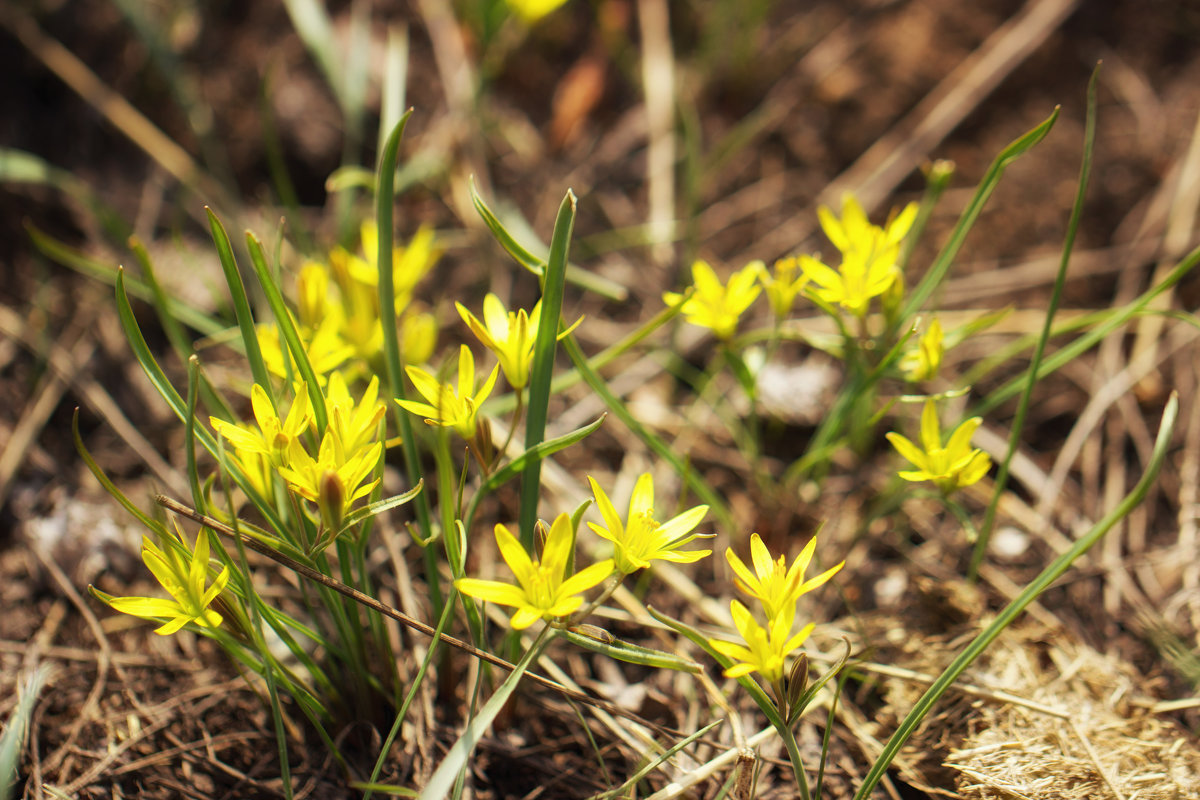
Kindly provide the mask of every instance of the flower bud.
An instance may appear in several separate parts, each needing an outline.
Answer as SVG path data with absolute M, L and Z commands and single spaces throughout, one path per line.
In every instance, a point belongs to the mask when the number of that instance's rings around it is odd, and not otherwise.
M 322 524 L 328 529 L 331 536 L 340 531 L 344 521 L 345 499 L 345 490 L 341 480 L 335 471 L 326 470 L 322 475 L 320 480 L 318 498 L 318 508 Z

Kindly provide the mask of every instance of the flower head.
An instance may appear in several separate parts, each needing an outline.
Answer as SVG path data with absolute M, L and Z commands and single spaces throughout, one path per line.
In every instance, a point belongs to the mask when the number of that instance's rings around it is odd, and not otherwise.
M 711 329 L 718 338 L 726 340 L 734 336 L 739 318 L 760 294 L 761 286 L 755 281 L 764 267 L 761 261 L 751 262 L 732 275 L 727 285 L 723 285 L 710 265 L 706 261 L 698 260 L 692 266 L 694 293 L 685 300 L 681 294 L 669 292 L 663 294 L 664 302 L 673 306 L 682 303 L 680 310 L 691 324 Z
M 810 290 L 816 297 L 830 305 L 839 305 L 860 319 L 865 315 L 872 298 L 882 295 L 892 288 L 898 277 L 898 263 L 900 244 L 911 228 L 917 213 L 917 204 L 910 204 L 882 228 L 871 224 L 862 208 L 851 194 L 844 197 L 842 217 L 838 218 L 825 206 L 818 207 L 818 215 L 823 231 L 842 255 L 842 265 L 836 270 L 814 258 L 803 255 L 800 259 L 801 270 L 814 283 Z
M 499 366 L 495 366 L 481 387 L 476 388 L 474 359 L 468 346 L 462 344 L 459 355 L 457 388 L 447 383 L 441 383 L 432 375 L 417 367 L 406 367 L 406 373 L 416 389 L 428 402 L 424 403 L 405 400 L 396 401 L 403 409 L 424 417 L 429 424 L 454 428 L 464 439 L 471 440 L 476 436 L 478 408 L 492 391 L 498 375 Z
M 507 4 L 527 25 L 531 25 L 564 4 L 567 0 L 506 0 Z
M 906 379 L 914 383 L 933 379 L 939 371 L 945 350 L 943 329 L 938 319 L 934 316 L 925 332 L 919 337 L 916 347 L 904 354 L 900 362 L 900 367 Z
M 197 537 L 195 549 L 186 561 L 175 547 L 168 547 L 165 551 L 154 544 L 149 537 L 143 536 L 142 558 L 144 562 L 172 599 L 141 597 L 117 598 L 92 588 L 93 593 L 117 611 L 144 618 L 167 620 L 155 632 L 163 636 L 175 632 L 190 622 L 204 628 L 215 628 L 222 623 L 222 615 L 208 607 L 223 590 L 229 580 L 229 566 L 224 566 L 212 584 L 206 588 L 209 572 L 209 549 L 208 533 L 202 530 Z
M 815 535 L 807 544 L 789 568 L 782 554 L 774 561 L 758 533 L 751 535 L 751 558 L 754 569 L 753 574 L 731 548 L 726 549 L 726 558 L 735 574 L 735 583 L 739 589 L 760 601 L 767 619 L 773 621 L 786 617 L 787 627 L 791 626 L 799 597 L 825 583 L 844 566 L 843 562 L 808 580 L 804 580 L 804 575 L 812 559 L 816 544 Z
M 708 505 L 694 507 L 660 524 L 654 517 L 654 497 L 653 480 L 650 473 L 644 473 L 637 480 L 630 501 L 627 521 L 624 525 L 608 497 L 592 477 L 588 478 L 606 527 L 589 522 L 589 526 L 599 535 L 614 543 L 614 559 L 618 570 L 625 575 L 649 566 L 651 560 L 657 559 L 679 563 L 691 563 L 709 555 L 711 550 L 682 550 L 682 548 L 703 534 L 689 534 L 700 522 L 708 511 Z
M 334 534 L 339 530 L 346 513 L 356 500 L 369 494 L 379 482 L 378 478 L 366 483 L 378 464 L 382 451 L 382 443 L 367 444 L 351 451 L 344 447 L 336 428 L 330 425 L 322 439 L 317 458 L 313 459 L 299 440 L 293 441 L 289 453 L 289 464 L 278 471 L 295 493 L 317 504 L 323 524 Z
M 517 608 L 510 623 L 514 629 L 520 630 L 528 627 L 540 618 L 548 621 L 571 614 L 583 605 L 582 593 L 600 583 L 612 573 L 613 561 L 608 559 L 588 567 L 567 578 L 566 571 L 574 545 L 574 533 L 569 515 L 563 513 L 556 518 L 545 541 L 540 560 L 531 558 L 514 535 L 503 525 L 495 525 L 496 542 L 501 555 L 513 573 L 518 584 L 470 578 L 459 579 L 454 584 L 461 592 L 477 599 Z
M 325 394 L 326 407 L 330 424 L 336 432 L 347 452 L 356 453 L 375 439 L 378 432 L 378 424 L 385 414 L 386 407 L 379 397 L 379 378 L 373 374 L 359 401 L 355 402 L 347 387 L 345 379 L 341 373 L 335 372 L 330 377 Z
M 535 343 L 537 338 L 541 312 L 541 302 L 537 302 L 530 313 L 521 308 L 515 312 L 507 310 L 500 299 L 494 293 L 487 293 L 483 305 L 483 323 L 460 303 L 455 304 L 461 317 L 481 343 L 495 353 L 510 385 L 519 391 L 528 383 Z
M 773 619 L 765 629 L 756 622 L 748 609 L 736 599 L 731 604 L 731 614 L 745 645 L 714 639 L 709 642 L 716 651 L 739 662 L 724 671 L 725 676 L 735 678 L 757 671 L 772 685 L 782 682 L 786 657 L 800 647 L 816 626 L 812 623 L 807 624 L 797 633 L 789 636 L 792 620 L 782 615 Z
M 249 427 L 210 417 L 210 421 L 215 430 L 239 451 L 264 454 L 273 466 L 279 467 L 286 463 L 287 453 L 292 442 L 309 428 L 312 421 L 306 384 L 300 382 L 296 396 L 285 420 L 281 421 L 264 389 L 257 383 L 252 387 L 251 396 L 252 408 L 258 428 L 257 433 Z
M 785 319 L 791 311 L 797 296 L 808 282 L 809 278 L 800 268 L 799 260 L 795 257 L 788 257 L 775 261 L 772 271 L 761 270 L 759 277 L 777 321 Z
M 945 494 L 977 482 L 990 470 L 991 458 L 981 450 L 970 448 L 971 437 L 982 421 L 976 417 L 964 421 L 952 432 L 946 445 L 942 447 L 940 427 L 935 404 L 932 400 L 926 400 L 921 417 L 921 448 L 900 434 L 889 432 L 886 436 L 898 452 L 915 466 L 915 470 L 899 471 L 899 478 L 915 482 L 930 480 Z

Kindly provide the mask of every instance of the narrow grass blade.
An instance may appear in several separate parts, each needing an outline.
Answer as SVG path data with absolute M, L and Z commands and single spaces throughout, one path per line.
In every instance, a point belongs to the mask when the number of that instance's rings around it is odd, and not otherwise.
M 472 179 L 470 183 L 471 196 L 474 207 L 501 247 L 523 267 L 541 279 L 545 275 L 546 260 L 535 255 L 517 241 L 508 228 L 496 215 L 479 194 Z M 611 300 L 621 302 L 628 298 L 628 290 L 621 285 L 568 263 L 565 268 L 565 280 L 581 288 Z M 528 228 L 528 224 L 521 218 L 521 226 Z
M 1098 65 L 1093 71 L 1087 90 L 1086 117 L 1082 159 L 1076 194 L 1064 241 L 1060 262 L 1040 335 L 1027 371 L 1027 380 L 1011 427 L 1007 452 L 999 465 L 992 495 L 976 540 L 968 569 L 968 580 L 973 581 L 985 556 L 995 522 L 998 506 L 1007 484 L 1011 462 L 1019 446 L 1033 391 L 1037 383 L 1035 379 L 1043 359 L 1053 324 L 1054 317 L 1060 304 L 1074 242 L 1081 218 L 1089 180 L 1095 141 L 1096 113 L 1096 91 L 1100 69 Z
M 36 249 L 54 262 L 107 285 L 115 286 L 118 267 L 95 259 L 56 240 L 27 222 L 25 227 Z M 171 316 L 205 336 L 214 336 L 225 330 L 226 324 L 207 315 L 179 299 L 167 296 L 167 306 Z M 125 279 L 129 295 L 153 305 L 155 301 L 153 290 L 140 279 L 127 275 Z
M 316 424 L 318 437 L 323 436 L 328 420 L 325 402 L 318 378 L 313 368 L 290 311 L 287 307 L 277 282 L 272 276 L 261 243 L 253 233 L 246 231 L 246 240 L 252 263 L 282 335 L 306 385 L 311 407 Z
M 0 183 L 29 183 L 49 186 L 71 197 L 91 212 L 115 243 L 127 238 L 132 231 L 128 223 L 117 213 L 102 202 L 99 196 L 83 181 L 70 172 L 54 166 L 34 154 L 14 148 L 0 147 Z
M 693 673 L 701 671 L 701 666 L 693 660 L 663 651 L 644 647 L 611 637 L 605 641 L 589 636 L 582 635 L 571 630 L 563 630 L 560 635 L 576 646 L 623 662 L 663 669 Z
M 854 800 L 867 800 L 898 753 L 935 704 L 954 682 L 1021 613 L 1071 567 L 1074 562 L 1101 540 L 1108 531 L 1141 503 L 1160 472 L 1165 460 L 1178 413 L 1178 396 L 1173 392 L 1165 408 L 1150 462 L 1136 486 L 1111 512 L 1098 522 L 1067 551 L 1052 562 L 962 651 L 921 697 L 890 738 L 854 796 Z
M 264 390 L 274 406 L 275 399 L 268 371 L 259 346 L 253 315 L 241 276 L 237 266 L 228 236 L 223 226 L 212 210 L 206 207 L 212 235 L 234 305 L 235 313 L 248 360 L 254 379 Z
M 639 782 L 679 752 L 694 742 L 698 741 L 718 726 L 722 724 L 724 720 L 715 720 L 677 743 L 651 760 L 644 766 L 638 770 L 620 786 L 595 796 L 591 800 L 604 800 L 621 796 L 633 796 L 626 793 Z
M 384 741 L 370 777 L 370 783 L 362 787 L 366 790 L 363 800 L 370 800 L 374 784 L 383 768 L 385 760 L 406 716 L 409 709 L 441 644 L 441 637 L 453 616 L 454 602 L 456 598 L 457 590 L 452 589 L 450 597 L 441 615 L 433 635 L 433 641 L 427 649 L 424 657 L 398 710 L 392 726 Z M 417 796 L 415 790 L 410 796 Z
M 541 259 L 531 253 L 520 244 L 516 240 L 490 209 L 476 189 L 473 177 L 469 183 L 471 198 L 477 212 L 496 240 L 509 255 L 523 267 L 541 279 L 544 275 L 545 264 Z
M 442 800 L 449 795 L 459 775 L 466 767 L 469 759 L 479 741 L 507 702 L 525 672 L 542 650 L 550 629 L 546 628 L 517 664 L 511 673 L 468 724 L 460 737 L 450 749 L 420 794 L 420 800 Z
M 576 198 L 572 191 L 568 190 L 560 206 L 554 227 L 549 258 L 544 276 L 541 303 L 541 323 L 534 346 L 529 386 L 529 398 L 526 414 L 526 430 L 525 447 L 527 452 L 541 444 L 544 438 L 564 293 L 565 273 L 576 208 Z M 533 458 L 528 461 L 522 473 L 519 519 L 520 539 L 526 551 L 532 553 L 534 546 L 534 532 L 540 495 L 540 459 Z
M 376 194 L 376 219 L 378 231 L 378 264 L 379 312 L 383 335 L 386 372 L 392 398 L 402 400 L 406 399 L 403 370 L 396 319 L 393 262 L 393 232 L 394 188 L 400 141 L 412 112 L 410 108 L 400 117 L 381 150 L 378 168 Z M 410 415 L 397 404 L 389 403 L 401 436 L 406 472 L 411 484 L 415 485 L 422 479 L 421 463 Z M 440 616 L 444 602 L 436 553 L 432 547 L 423 547 L 425 570 L 429 584 L 434 612 Z M 428 496 L 422 492 L 416 499 L 417 522 L 425 542 L 433 539 L 432 513 Z
M 1040 380 L 1075 359 L 1135 317 L 1145 312 L 1153 300 L 1174 286 L 1200 263 L 1200 248 L 1196 248 L 1180 261 L 1161 282 L 1127 305 L 1111 313 L 1107 320 L 1054 353 L 1043 361 L 1033 380 Z M 970 411 L 970 415 L 985 415 L 1021 391 L 1029 378 L 1024 375 L 1011 380 L 988 395 Z
M 344 81 L 341 66 L 337 58 L 337 49 L 332 22 L 323 3 L 318 0 L 284 0 L 284 5 L 297 33 L 320 67 L 336 96 L 340 96 Z
M 942 282 L 954 259 L 1006 169 L 1012 162 L 1042 140 L 1049 132 L 1057 120 L 1060 111 L 1056 107 L 1052 114 L 1043 122 L 1011 143 L 997 155 L 984 176 L 951 234 L 950 238 L 920 282 L 911 292 L 895 325 L 902 324 L 918 312 L 932 293 Z
M 122 492 L 106 475 L 87 449 L 82 439 L 78 425 L 80 409 L 76 408 L 72 416 L 72 434 L 76 450 L 94 476 L 103 488 L 143 525 L 161 538 L 167 535 L 165 527 L 156 520 L 147 515 Z
M 138 325 L 125 290 L 123 269 L 119 268 L 116 281 L 116 297 L 119 319 L 135 358 L 158 393 L 181 422 L 187 423 L 188 417 L 187 405 L 166 376 L 150 351 Z M 274 530 L 282 535 L 286 529 L 280 517 L 271 504 L 262 499 L 243 473 L 230 462 L 227 469 L 237 484 L 254 503 Z M 195 436 L 214 458 L 219 458 L 219 450 L 216 439 L 203 425 L 194 427 Z

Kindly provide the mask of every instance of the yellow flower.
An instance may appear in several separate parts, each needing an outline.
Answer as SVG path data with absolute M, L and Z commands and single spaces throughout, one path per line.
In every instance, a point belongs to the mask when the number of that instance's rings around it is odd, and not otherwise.
M 786 657 L 800 647 L 816 626 L 810 622 L 794 635 L 789 636 L 792 620 L 784 615 L 775 618 L 765 629 L 756 622 L 747 608 L 738 601 L 734 599 L 731 603 L 731 612 L 736 626 L 744 641 L 746 646 L 722 640 L 709 640 L 710 645 L 718 652 L 741 663 L 736 663 L 723 672 L 726 677 L 736 678 L 757 671 L 772 685 L 782 682 Z
M 800 596 L 823 585 L 844 566 L 843 562 L 808 580 L 804 580 L 804 575 L 812 559 L 816 544 L 816 537 L 811 538 L 800 554 L 793 562 L 790 568 L 786 566 L 784 554 L 774 561 L 758 533 L 751 535 L 751 557 L 754 568 L 753 574 L 731 548 L 726 549 L 726 557 L 735 574 L 735 582 L 738 588 L 747 594 L 761 601 L 766 618 L 772 622 L 786 617 L 786 627 L 790 628 L 796 609 L 796 603 Z
M 910 204 L 882 228 L 872 225 L 854 197 L 848 194 L 844 199 L 842 217 L 838 218 L 825 206 L 818 207 L 818 214 L 823 230 L 842 256 L 842 265 L 835 270 L 814 258 L 805 255 L 800 258 L 800 269 L 815 284 L 809 289 L 816 297 L 830 305 L 839 305 L 860 319 L 866 314 L 871 299 L 884 294 L 895 285 L 898 274 L 897 266 L 900 244 L 911 228 L 917 213 L 917 204 Z
M 437 320 L 431 313 L 422 310 L 415 304 L 402 315 L 400 326 L 400 341 L 402 362 L 409 364 L 419 364 L 426 363 L 434 353 L 438 330 Z
M 514 535 L 503 525 L 496 525 L 494 531 L 498 550 L 515 576 L 518 585 L 495 581 L 467 578 L 458 579 L 454 585 L 466 595 L 485 601 L 517 608 L 509 623 L 515 630 L 525 629 L 539 619 L 548 621 L 571 614 L 583 605 L 582 593 L 600 583 L 612 573 L 613 561 L 608 559 L 588 567 L 569 577 L 564 577 L 574 545 L 574 534 L 569 516 L 564 513 L 555 518 L 545 542 L 540 560 L 532 559 Z
M 429 402 L 425 403 L 405 400 L 396 401 L 403 409 L 426 418 L 426 423 L 453 428 L 465 439 L 470 440 L 476 436 L 478 408 L 492 391 L 499 372 L 499 366 L 495 366 L 481 388 L 476 390 L 474 358 L 467 345 L 461 345 L 458 366 L 458 389 L 447 383 L 441 383 L 432 375 L 417 367 L 406 367 L 406 373 L 416 389 Z
M 797 296 L 810 279 L 800 270 L 799 260 L 794 256 L 775 261 L 772 273 L 764 269 L 760 273 L 760 280 L 767 294 L 768 299 L 775 316 L 779 320 L 785 319 L 791 311 Z
M 732 275 L 727 285 L 723 285 L 710 265 L 699 259 L 692 266 L 694 293 L 684 301 L 682 294 L 668 292 L 663 294 L 664 302 L 672 306 L 682 303 L 681 311 L 690 323 L 711 329 L 718 338 L 728 340 L 735 334 L 739 316 L 747 310 L 761 292 L 761 286 L 755 281 L 765 265 L 760 261 L 751 262 Z
M 513 312 L 507 310 L 500 299 L 494 293 L 488 293 L 484 299 L 483 308 L 483 323 L 460 303 L 455 304 L 461 317 L 481 343 L 495 353 L 510 385 L 518 391 L 528 384 L 531 365 L 540 319 L 541 305 L 540 300 L 528 314 L 523 308 Z
M 378 229 L 374 221 L 367 220 L 360 228 L 362 256 L 338 247 L 330 253 L 329 266 L 341 294 L 340 337 L 351 345 L 359 358 L 370 361 L 382 352 L 383 336 L 378 295 Z M 432 354 L 436 324 L 428 314 L 417 312 L 415 320 L 405 313 L 417 283 L 427 274 L 441 255 L 432 228 L 421 227 L 406 247 L 393 248 L 393 282 L 395 311 L 402 321 L 400 334 L 404 361 L 411 364 L 422 363 Z
M 509 7 L 521 17 L 526 24 L 533 24 L 564 4 L 567 0 L 506 0 Z
M 899 453 L 915 466 L 916 470 L 900 471 L 898 477 L 911 482 L 930 480 L 945 494 L 978 482 L 990 469 L 991 459 L 985 452 L 970 447 L 971 437 L 981 423 L 981 418 L 975 417 L 962 422 L 951 434 L 944 448 L 941 443 L 941 434 L 935 403 L 926 399 L 921 418 L 921 448 L 915 445 L 905 437 L 893 432 L 887 434 L 888 439 Z
M 295 493 L 317 504 L 323 524 L 333 532 L 339 531 L 345 515 L 356 500 L 369 494 L 379 482 L 379 478 L 364 484 L 378 464 L 382 451 L 382 445 L 379 441 L 351 452 L 344 447 L 335 429 L 331 425 L 321 442 L 317 459 L 312 458 L 299 440 L 294 440 L 289 451 L 288 465 L 279 469 L 280 474 Z
M 916 203 L 911 203 L 891 218 L 884 228 L 872 225 L 861 206 L 852 194 L 848 193 L 843 196 L 842 218 L 836 217 L 829 208 L 821 205 L 818 209 L 818 217 L 822 228 L 833 245 L 844 254 L 854 251 L 874 252 L 877 258 L 883 258 L 890 252 L 893 256 L 893 266 L 896 250 L 915 222 L 918 207 Z
M 325 318 L 329 304 L 329 275 L 327 266 L 311 261 L 304 264 L 296 278 L 297 302 L 297 309 L 300 322 L 306 329 L 315 330 Z
M 210 417 L 212 427 L 237 450 L 246 453 L 260 453 L 266 456 L 274 467 L 285 465 L 290 444 L 308 429 L 312 421 L 306 384 L 299 382 L 296 396 L 285 420 L 281 421 L 264 389 L 258 384 L 253 385 L 251 393 L 252 408 L 259 431 L 255 432 L 249 427 Z
M 321 322 L 314 330 L 303 329 L 299 331 L 309 361 L 320 383 L 324 383 L 325 376 L 339 367 L 355 353 L 354 347 L 342 338 L 340 331 L 342 315 L 336 306 L 328 306 Z M 265 364 L 271 373 L 285 380 L 298 374 L 298 368 L 290 350 L 277 326 L 273 324 L 256 325 L 256 335 Z
M 914 383 L 933 379 L 938 373 L 945 351 L 943 330 L 938 319 L 934 316 L 925 332 L 919 338 L 916 347 L 909 351 L 901 358 L 900 367 L 907 380 Z
M 336 372 L 331 375 L 325 392 L 326 408 L 330 425 L 336 432 L 347 452 L 356 453 L 375 439 L 378 432 L 378 424 L 386 412 L 385 404 L 379 400 L 379 377 L 373 375 L 359 402 L 355 403 L 348 390 L 345 379 L 341 373 Z
M 430 270 L 440 256 L 440 250 L 436 243 L 433 229 L 423 225 L 406 247 L 399 246 L 393 247 L 393 287 L 398 301 L 403 300 L 405 304 L 418 283 Z M 373 219 L 362 223 L 360 230 L 362 257 L 339 248 L 331 254 L 336 275 L 339 260 L 350 279 L 359 284 L 370 287 L 378 287 L 378 228 Z
M 648 472 L 641 475 L 635 484 L 630 501 L 627 524 L 623 524 L 608 496 L 589 475 L 588 479 L 606 527 L 589 522 L 589 526 L 600 536 L 612 542 L 614 546 L 614 559 L 618 570 L 623 574 L 629 574 L 649 566 L 651 560 L 657 559 L 680 563 L 691 563 L 709 555 L 711 550 L 684 551 L 680 549 L 697 538 L 708 534 L 689 534 L 702 520 L 708 510 L 708 505 L 694 507 L 660 524 L 654 517 L 654 495 L 652 475 Z
M 229 580 L 229 566 L 224 566 L 212 584 L 206 588 L 209 572 L 209 556 L 210 550 L 207 532 L 202 530 L 197 537 L 195 550 L 187 561 L 174 548 L 160 549 L 147 537 L 143 537 L 142 557 L 144 562 L 172 599 L 141 597 L 117 598 L 90 587 L 94 594 L 117 611 L 143 618 L 168 620 L 154 631 L 162 636 L 173 633 L 192 621 L 201 628 L 215 628 L 223 622 L 221 615 L 208 607 L 223 590 Z

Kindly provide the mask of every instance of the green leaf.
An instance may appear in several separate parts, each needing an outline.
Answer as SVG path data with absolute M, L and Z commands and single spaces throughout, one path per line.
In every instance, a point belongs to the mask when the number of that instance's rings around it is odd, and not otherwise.
M 701 666 L 691 659 L 667 652 L 640 646 L 609 636 L 606 641 L 570 630 L 561 630 L 560 635 L 578 647 L 628 663 L 692 673 L 701 671 Z
M 529 400 L 526 413 L 525 451 L 532 450 L 542 443 L 544 437 L 564 293 L 565 273 L 576 208 L 576 197 L 569 189 L 560 205 L 552 236 L 550 255 L 545 273 L 541 302 L 541 323 L 535 342 L 529 384 Z M 533 553 L 534 533 L 540 495 L 540 481 L 541 459 L 530 458 L 522 471 L 519 523 L 521 542 L 527 552 Z
M 284 300 L 278 285 L 272 276 L 261 244 L 255 235 L 247 230 L 246 241 L 255 271 L 274 315 L 276 322 L 301 375 L 306 384 L 313 416 L 316 422 L 318 438 L 323 437 L 328 420 L 325 400 L 316 374 L 312 366 L 291 314 Z
M 407 492 L 376 501 L 356 509 L 346 516 L 339 534 L 369 518 L 407 503 L 417 496 L 423 490 L 423 481 L 419 481 L 415 487 Z
M 974 195 L 963 212 L 948 241 L 920 282 L 911 292 L 895 325 L 902 324 L 918 312 L 932 293 L 942 282 L 954 259 L 1008 166 L 1044 138 L 1056 122 L 1060 109 L 1056 107 L 1051 115 L 1043 122 L 1008 145 L 994 160 L 978 186 Z
M 217 249 L 219 258 L 234 305 L 235 313 L 249 364 L 255 380 L 264 390 L 274 407 L 275 397 L 266 365 L 261 353 L 253 315 L 240 272 L 237 266 L 229 239 L 222 224 L 210 208 L 206 207 L 212 236 Z
M 421 800 L 442 800 L 449 795 L 460 773 L 467 768 L 468 761 L 478 743 L 515 690 L 525 672 L 542 650 L 550 629 L 546 628 L 517 664 L 513 670 L 478 713 L 467 725 L 463 733 L 447 753 L 420 795 Z
M 1076 195 L 1063 246 L 1060 262 L 1040 335 L 1027 371 L 1027 380 L 1011 427 L 1008 448 L 998 467 L 992 495 L 981 527 L 975 538 L 975 545 L 968 567 L 968 579 L 974 581 L 985 556 L 1001 498 L 1004 494 L 1012 460 L 1018 449 L 1036 381 L 1036 375 L 1043 359 L 1053 325 L 1054 316 L 1060 304 L 1074 242 L 1082 214 L 1089 179 L 1095 140 L 1096 114 L 1096 91 L 1100 69 L 1098 65 L 1094 70 L 1087 90 L 1087 105 L 1083 153 Z

